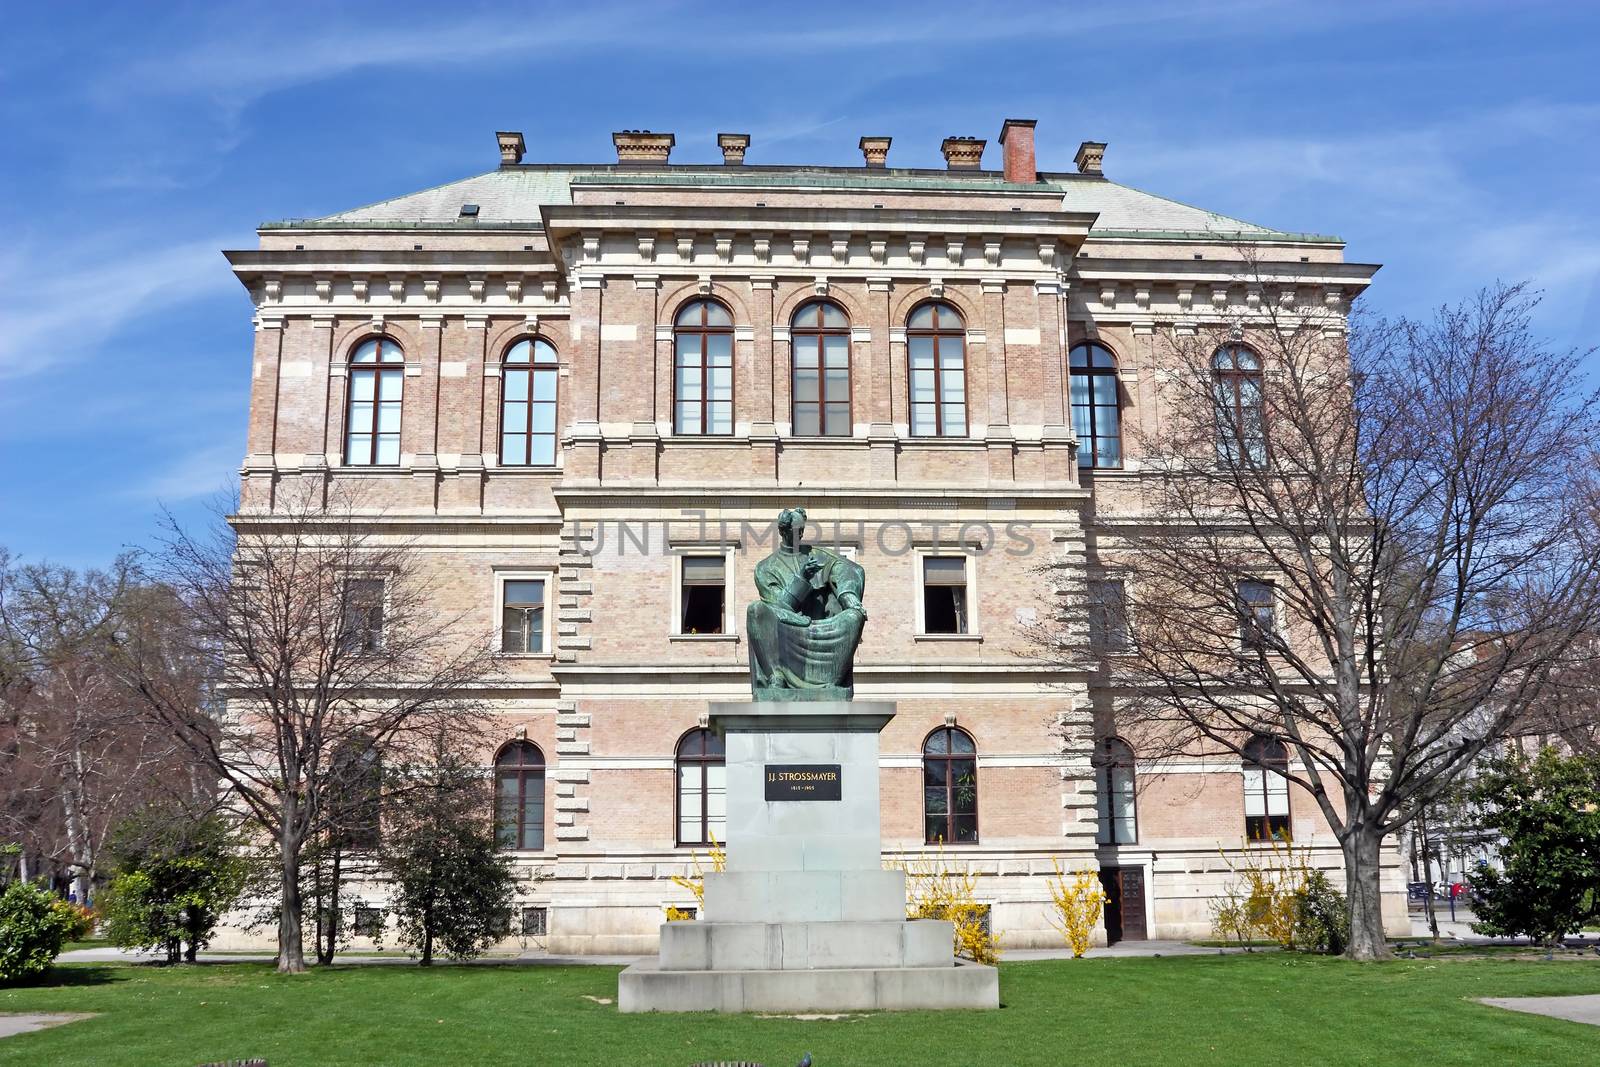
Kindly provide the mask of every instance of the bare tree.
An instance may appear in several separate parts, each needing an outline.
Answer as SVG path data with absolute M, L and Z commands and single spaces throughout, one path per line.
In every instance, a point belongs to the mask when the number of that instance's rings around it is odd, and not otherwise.
M 1140 436 L 1145 495 L 1141 516 L 1098 533 L 1101 562 L 1126 571 L 1133 638 L 1129 652 L 1105 660 L 1119 694 L 1116 716 L 1156 756 L 1236 755 L 1248 763 L 1277 752 L 1262 773 L 1282 773 L 1312 798 L 1342 846 L 1352 924 L 1348 956 L 1366 960 L 1386 956 L 1379 878 L 1382 843 L 1545 696 L 1551 675 L 1596 621 L 1600 573 L 1592 476 L 1595 399 L 1579 391 L 1578 354 L 1552 354 L 1530 332 L 1533 299 L 1520 287 L 1494 287 L 1426 322 L 1366 323 L 1357 315 L 1347 336 L 1339 309 L 1309 308 L 1248 263 L 1244 283 L 1262 295 L 1259 308 L 1224 326 L 1170 334 L 1159 424 Z M 1077 649 L 1068 631 L 1083 614 L 1070 595 L 1045 638 L 1056 649 Z
M 0 701 L 7 711 L 6 775 L 0 825 L 43 863 L 67 872 L 77 900 L 89 903 L 105 841 L 118 822 L 171 784 L 180 762 L 175 744 L 131 712 L 129 694 L 111 667 L 109 652 L 129 600 L 131 563 L 121 557 L 106 571 L 79 572 L 45 563 L 21 565 L 0 558 L 0 640 L 7 650 L 0 671 Z
M 149 576 L 169 592 L 176 624 L 129 629 L 124 644 L 123 664 L 147 711 L 218 775 L 243 817 L 274 844 L 278 870 L 278 971 L 303 972 L 302 856 L 312 841 L 338 832 L 349 808 L 341 799 L 358 792 L 370 766 L 349 752 L 385 753 L 439 729 L 466 729 L 478 720 L 475 692 L 497 671 L 487 635 L 469 632 L 466 614 L 443 611 L 429 570 L 413 547 L 385 530 L 381 518 L 361 511 L 352 497 L 329 504 L 310 494 L 284 501 L 271 513 L 237 515 L 202 534 L 190 534 L 170 520 L 163 545 L 149 559 Z M 170 683 L 196 664 L 225 703 L 218 713 L 195 705 Z

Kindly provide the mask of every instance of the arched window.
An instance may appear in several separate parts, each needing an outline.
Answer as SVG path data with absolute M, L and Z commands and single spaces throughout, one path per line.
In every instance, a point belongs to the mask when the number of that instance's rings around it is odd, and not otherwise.
M 1287 841 L 1290 836 L 1287 751 L 1283 743 L 1275 738 L 1255 736 L 1243 748 L 1243 782 L 1247 840 L 1263 843 L 1275 839 Z
M 725 762 L 724 739 L 707 729 L 701 728 L 687 732 L 679 741 L 675 756 L 677 787 L 677 820 L 676 841 L 679 846 L 709 846 L 715 843 L 726 843 Z
M 1122 464 L 1119 388 L 1116 361 L 1111 351 L 1102 344 L 1085 341 L 1073 346 L 1070 352 L 1070 391 L 1074 429 L 1080 445 L 1078 456 L 1080 466 L 1090 468 L 1120 468 Z
M 851 415 L 851 345 L 849 321 L 843 309 L 829 301 L 817 300 L 804 304 L 791 320 L 792 374 L 792 432 L 797 436 L 850 436 L 852 432 Z
M 733 430 L 733 325 L 730 313 L 720 302 L 699 298 L 687 304 L 676 316 L 674 330 L 674 431 L 679 434 L 731 434 Z
M 976 755 L 975 743 L 968 733 L 957 727 L 943 726 L 929 734 L 923 745 L 925 840 L 927 844 L 976 844 L 978 840 Z
M 555 349 L 544 339 L 526 338 L 515 343 L 505 354 L 503 365 L 499 463 L 506 466 L 553 466 L 556 461 L 556 432 L 558 361 Z
M 545 841 L 544 828 L 545 802 L 544 794 L 545 774 L 545 759 L 537 745 L 524 740 L 510 743 L 501 750 L 495 761 L 496 790 L 495 827 L 497 841 L 502 848 L 521 850 L 543 850 Z
M 1098 812 L 1097 842 L 1101 844 L 1131 844 L 1137 842 L 1135 757 L 1132 747 L 1120 737 L 1105 737 L 1097 744 L 1095 754 Z
M 1212 362 L 1216 411 L 1218 457 L 1226 462 L 1248 461 L 1260 464 L 1265 458 L 1265 434 L 1264 429 L 1261 362 L 1256 353 L 1242 344 L 1230 343 L 1216 350 Z
M 402 398 L 405 369 L 403 354 L 396 343 L 386 338 L 369 338 L 361 343 L 351 355 L 348 374 L 349 388 L 346 424 L 345 463 L 356 466 L 399 465 Z
M 942 303 L 926 303 L 914 310 L 908 320 L 906 329 L 911 400 L 911 434 L 918 436 L 963 437 L 968 431 L 965 379 L 965 328 L 963 319 L 952 306 Z

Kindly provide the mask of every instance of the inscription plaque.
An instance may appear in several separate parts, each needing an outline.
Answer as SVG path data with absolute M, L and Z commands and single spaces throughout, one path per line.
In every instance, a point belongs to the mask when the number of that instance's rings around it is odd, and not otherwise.
M 764 800 L 769 801 L 839 801 L 841 797 L 841 765 L 804 764 L 800 765 L 766 765 Z

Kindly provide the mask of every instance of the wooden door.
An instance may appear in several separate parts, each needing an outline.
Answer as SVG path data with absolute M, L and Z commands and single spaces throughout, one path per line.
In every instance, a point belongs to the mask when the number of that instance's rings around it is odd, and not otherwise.
M 1118 868 L 1121 883 L 1120 902 L 1120 915 L 1123 940 L 1147 940 L 1145 888 L 1143 867 Z
M 1104 920 L 1108 945 L 1124 940 L 1146 940 L 1148 935 L 1145 914 L 1145 894 L 1143 867 L 1112 867 L 1100 869 L 1100 881 L 1108 899 L 1104 909 Z
M 1123 939 L 1123 931 L 1121 915 L 1121 886 L 1118 868 L 1102 868 L 1099 872 L 1099 878 L 1107 899 L 1103 911 L 1107 944 L 1112 945 Z

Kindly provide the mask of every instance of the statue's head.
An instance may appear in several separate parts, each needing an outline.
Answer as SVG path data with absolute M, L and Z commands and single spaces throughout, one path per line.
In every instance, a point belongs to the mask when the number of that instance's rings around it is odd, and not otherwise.
M 806 511 L 802 508 L 795 508 L 781 510 L 777 523 L 780 536 L 786 542 L 798 543 L 799 538 L 803 532 L 806 522 Z

